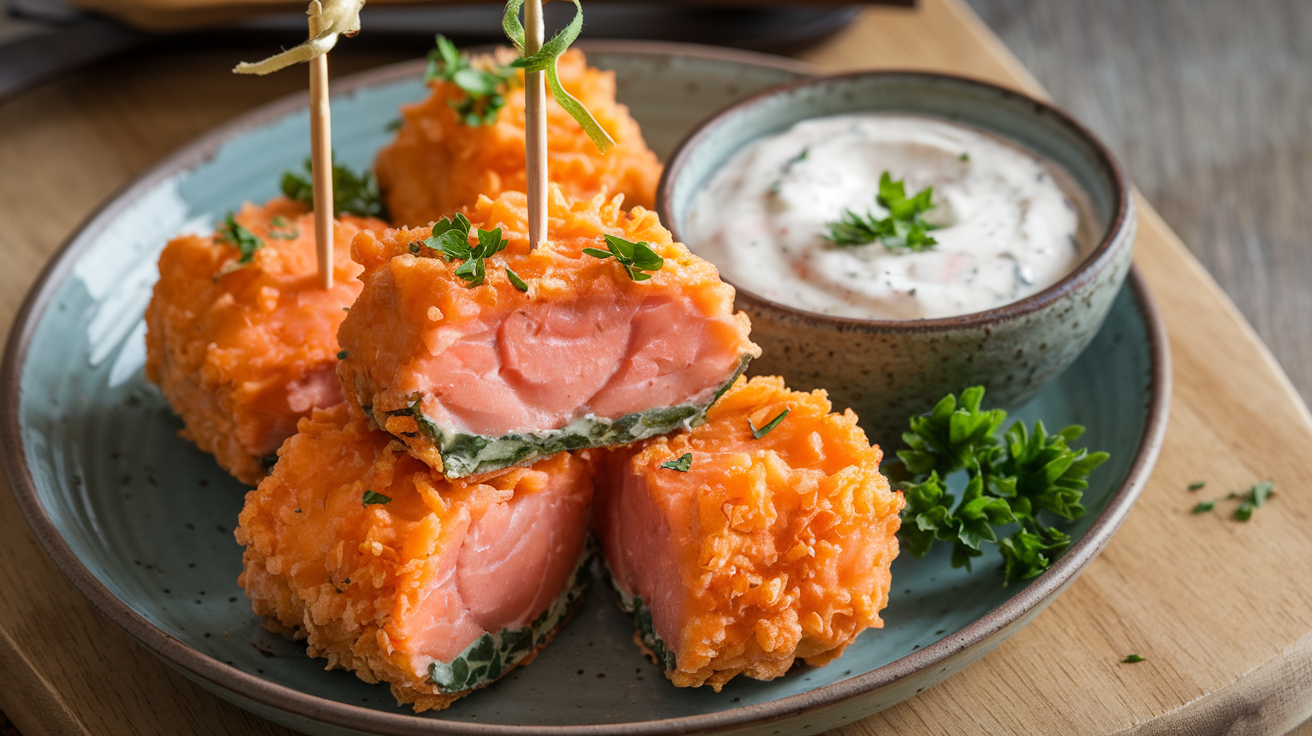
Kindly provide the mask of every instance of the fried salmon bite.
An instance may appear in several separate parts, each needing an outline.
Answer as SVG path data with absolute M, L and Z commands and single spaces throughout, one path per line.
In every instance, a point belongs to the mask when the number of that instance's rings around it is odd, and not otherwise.
M 468 125 L 452 107 L 466 96 L 453 82 L 430 81 L 431 94 L 425 101 L 401 107 L 401 126 L 394 141 L 378 154 L 374 170 L 395 225 L 421 226 L 473 205 L 481 194 L 494 199 L 504 191 L 526 191 L 525 109 L 521 72 L 518 83 L 504 93 L 504 105 L 489 125 Z M 622 193 L 626 206 L 654 207 L 655 189 L 663 168 L 644 141 L 641 130 L 624 105 L 615 102 L 615 74 L 589 67 L 582 52 L 570 49 L 558 58 L 558 74 L 563 87 L 580 101 L 616 142 L 606 154 L 600 153 L 578 123 L 549 95 L 547 101 L 547 177 L 573 199 L 586 199 L 603 192 L 608 198 Z M 487 57 L 475 61 L 476 65 L 496 63 Z
M 883 626 L 879 613 L 887 604 L 903 499 L 879 472 L 881 449 L 870 446 L 853 413 L 833 414 L 823 392 L 790 392 L 777 377 L 738 380 L 709 410 L 706 423 L 690 430 L 600 454 L 593 524 L 623 608 L 635 616 L 638 641 L 678 687 L 709 685 L 717 690 L 738 674 L 765 681 L 784 675 L 798 658 L 821 666 L 838 657 L 864 629 Z
M 334 226 L 334 287 L 323 291 L 318 280 L 312 214 L 302 205 L 279 196 L 262 206 L 247 204 L 211 236 L 184 235 L 169 242 L 159 258 L 160 277 L 146 312 L 147 378 L 158 385 L 186 426 L 182 433 L 239 480 L 253 487 L 266 475 L 266 466 L 282 442 L 295 432 L 297 421 L 317 407 L 331 406 L 343 400 L 335 369 L 338 359 L 337 329 L 360 290 L 360 266 L 350 259 L 350 242 L 363 229 L 384 229 L 379 220 L 343 216 Z
M 733 311 L 734 289 L 720 280 L 716 268 L 671 239 L 655 214 L 640 207 L 625 213 L 617 198 L 571 201 L 552 184 L 548 200 L 549 239 L 532 252 L 528 250 L 525 195 L 515 192 L 479 201 L 469 213 L 470 235 L 448 231 L 441 236 L 468 251 L 476 229 L 480 240 L 505 239 L 506 247 L 482 260 L 450 256 L 432 246 L 430 227 L 359 234 L 352 247 L 364 267 L 364 289 L 338 333 L 347 355 L 338 368 L 346 398 L 407 445 L 413 454 L 450 477 L 465 477 L 523 464 L 566 450 L 617 445 L 673 431 L 699 421 L 706 408 L 760 350 L 750 340 L 747 316 Z M 638 272 L 609 256 L 607 235 L 646 248 L 648 271 Z
M 563 453 L 526 468 L 517 468 L 478 482 L 449 481 L 406 453 L 403 444 L 376 430 L 344 404 L 301 420 L 300 431 L 283 445 L 272 474 L 247 496 L 235 537 L 245 548 L 240 582 L 258 615 L 268 617 L 270 628 L 306 640 L 310 656 L 326 658 L 328 667 L 350 670 L 367 683 L 388 682 L 399 703 L 412 703 L 416 711 L 439 709 L 532 660 L 564 624 L 580 599 L 587 575 L 588 511 L 592 493 L 591 463 L 586 455 Z

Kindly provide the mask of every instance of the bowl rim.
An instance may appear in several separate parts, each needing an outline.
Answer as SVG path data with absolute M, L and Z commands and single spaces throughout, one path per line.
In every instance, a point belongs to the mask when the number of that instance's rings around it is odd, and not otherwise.
M 98 610 L 152 652 L 191 679 L 201 679 L 241 700 L 296 717 L 343 728 L 396 736 L 534 736 L 651 736 L 736 730 L 775 719 L 796 716 L 852 700 L 946 661 L 1008 628 L 1063 589 L 1093 560 L 1125 519 L 1145 485 L 1161 449 L 1167 424 L 1172 378 L 1166 330 L 1144 278 L 1132 267 L 1128 281 L 1147 329 L 1151 363 L 1144 431 L 1124 481 L 1086 532 L 1051 567 L 996 608 L 965 627 L 913 653 L 858 676 L 803 693 L 701 715 L 643 721 L 552 726 L 471 723 L 380 711 L 321 697 L 250 674 L 200 652 L 146 619 L 101 583 L 73 551 L 42 504 L 24 450 L 19 414 L 23 368 L 37 326 L 72 270 L 74 260 L 92 244 L 93 234 L 146 192 L 178 172 L 207 161 L 228 139 L 308 107 L 308 93 L 302 92 L 269 102 L 184 144 L 112 194 L 78 226 L 42 269 L 15 317 L 0 368 L 0 452 L 12 492 L 34 535 L 62 573 Z M 814 73 L 814 67 L 767 54 L 668 42 L 594 41 L 577 44 L 587 52 L 677 55 L 760 65 L 796 73 Z M 426 62 L 417 59 L 355 74 L 334 82 L 334 96 L 348 96 L 363 88 L 420 76 Z
M 1130 182 L 1119 163 L 1102 141 L 1078 120 L 1053 103 L 989 81 L 968 76 L 920 70 L 879 69 L 821 75 L 780 84 L 734 102 L 700 122 L 674 149 L 657 185 L 655 210 L 676 241 L 686 243 L 673 216 L 673 187 L 694 152 L 719 127 L 738 115 L 749 114 L 770 100 L 804 88 L 847 83 L 876 78 L 967 87 L 1030 107 L 1035 115 L 1050 116 L 1090 146 L 1097 164 L 1109 174 L 1113 206 L 1108 225 L 1097 245 L 1071 272 L 1049 287 L 1027 297 L 991 309 L 948 317 L 902 320 L 829 315 L 785 304 L 758 294 L 721 275 L 721 279 L 735 288 L 737 296 L 755 307 L 769 309 L 792 320 L 828 323 L 833 329 L 878 333 L 932 333 L 990 325 L 1015 319 L 1042 310 L 1092 282 L 1105 269 L 1115 262 L 1120 250 L 1133 247 L 1132 237 L 1137 218 Z M 1027 143 L 993 132 L 1029 152 L 1035 153 Z M 971 128 L 969 121 L 950 121 Z

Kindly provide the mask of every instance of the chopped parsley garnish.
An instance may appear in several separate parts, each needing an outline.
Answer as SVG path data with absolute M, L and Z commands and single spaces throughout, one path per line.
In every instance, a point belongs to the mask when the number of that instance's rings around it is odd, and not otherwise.
M 749 426 L 755 439 L 761 439 L 777 427 L 786 417 L 790 413 L 791 409 L 785 409 L 762 427 L 758 429 L 749 418 L 748 422 Z
M 1146 659 L 1138 654 L 1130 654 L 1120 661 L 1123 663 L 1136 663 L 1146 661 Z
M 583 248 L 582 253 L 601 259 L 614 257 L 624 268 L 626 272 L 633 281 L 643 281 L 651 278 L 651 274 L 645 271 L 655 272 L 663 267 L 664 259 L 652 250 L 645 241 L 635 243 L 607 233 L 604 237 L 607 245 L 608 251 L 592 248 Z
M 544 72 L 548 88 L 560 106 L 575 119 L 599 150 L 604 154 L 615 142 L 597 122 L 583 104 L 569 94 L 560 83 L 557 72 L 557 59 L 579 35 L 583 22 L 582 8 L 579 0 L 571 0 L 577 9 L 573 19 L 542 46 L 538 52 L 530 56 L 522 56 L 510 65 L 522 69 L 527 73 Z M 503 17 L 503 30 L 522 55 L 525 49 L 525 30 L 518 17 L 524 0 L 508 0 Z
M 1253 485 L 1247 493 L 1240 496 L 1241 502 L 1232 515 L 1236 520 L 1247 521 L 1251 519 L 1253 510 L 1262 505 L 1269 499 L 1275 487 L 1271 481 L 1264 481 Z
M 333 185 L 334 217 L 346 213 L 366 217 L 375 217 L 386 220 L 388 215 L 374 175 L 367 171 L 357 174 L 347 167 L 333 163 Z M 291 199 L 313 207 L 314 201 L 311 161 L 307 158 L 304 163 L 304 175 L 291 171 L 284 171 L 281 185 L 284 195 Z M 336 161 L 336 152 L 332 155 Z
M 509 242 L 502 238 L 501 228 L 490 231 L 474 228 L 464 214 L 457 214 L 454 219 L 444 217 L 433 225 L 431 236 L 423 241 L 423 245 L 440 252 L 447 262 L 454 260 L 464 261 L 455 271 L 456 275 L 467 282 L 470 287 L 481 285 L 486 277 L 485 259 L 505 249 Z M 478 241 L 477 245 L 471 247 L 469 243 L 472 228 Z
M 345 350 L 342 350 L 337 353 L 337 358 L 340 360 L 345 360 L 349 356 L 349 352 Z
M 522 292 L 528 292 L 528 286 L 526 282 L 508 267 L 504 267 L 505 272 L 510 283 L 518 290 Z
M 436 47 L 429 52 L 428 63 L 424 76 L 425 82 L 440 81 L 453 84 L 465 94 L 462 99 L 448 101 L 450 106 L 464 125 L 474 127 L 494 124 L 505 101 L 503 94 L 509 81 L 516 77 L 516 70 L 509 66 L 491 65 L 476 67 L 471 64 L 467 55 L 460 52 L 450 40 L 440 34 L 436 36 Z
M 851 246 L 869 244 L 878 241 L 888 250 L 921 252 L 929 249 L 938 242 L 927 233 L 938 227 L 922 219 L 921 215 L 933 208 L 932 198 L 933 188 L 928 186 L 912 197 L 906 197 L 904 180 L 893 181 L 887 170 L 881 176 L 876 202 L 887 211 L 888 215 L 881 219 L 868 211 L 864 216 L 845 208 L 839 221 L 826 223 L 830 233 L 825 238 L 836 245 Z
M 366 490 L 363 495 L 362 500 L 362 505 L 387 504 L 392 500 L 390 497 L 372 490 Z
M 234 246 L 239 252 L 238 264 L 245 265 L 252 262 L 256 251 L 265 246 L 263 240 L 237 222 L 233 214 L 229 213 L 226 217 L 224 223 L 217 229 L 217 239 L 221 242 Z
M 1196 481 L 1188 484 L 1188 491 L 1194 491 L 1202 489 L 1206 485 L 1205 481 Z
M 688 452 L 676 459 L 668 461 L 660 464 L 659 468 L 673 470 L 679 472 L 689 472 L 692 461 L 692 453 Z
M 1253 484 L 1246 492 L 1232 492 L 1222 497 L 1199 503 L 1192 507 L 1191 513 L 1196 514 L 1206 513 L 1214 510 L 1217 503 L 1229 500 L 1240 500 L 1239 504 L 1233 512 L 1233 518 L 1239 521 L 1249 521 L 1255 509 L 1265 504 L 1274 493 L 1274 484 L 1270 480 Z
M 276 215 L 270 221 L 270 226 L 268 232 L 269 237 L 285 240 L 291 240 L 296 239 L 299 235 L 299 230 L 280 215 Z
M 1080 502 L 1092 470 L 1107 460 L 1109 454 L 1068 447 L 1085 429 L 1076 424 L 1050 435 L 1040 420 L 1031 430 L 1017 420 L 1000 440 L 997 434 L 1007 416 L 1004 410 L 981 410 L 984 388 L 976 386 L 962 392 L 960 404 L 950 393 L 928 413 L 910 419 L 910 431 L 902 435 L 908 449 L 897 452 L 904 474 L 911 478 L 901 484 L 906 498 L 901 535 L 913 556 L 924 556 L 938 540 L 952 543 L 952 566 L 970 568 L 972 558 L 982 555 L 983 542 L 997 543 L 1003 559 L 1004 585 L 1040 575 L 1070 543 L 1069 535 L 1039 520 L 1041 511 L 1071 521 L 1086 513 Z M 963 469 L 968 478 L 959 502 L 947 490 L 946 477 Z M 1021 526 L 1008 537 L 999 540 L 995 527 L 1015 523 Z

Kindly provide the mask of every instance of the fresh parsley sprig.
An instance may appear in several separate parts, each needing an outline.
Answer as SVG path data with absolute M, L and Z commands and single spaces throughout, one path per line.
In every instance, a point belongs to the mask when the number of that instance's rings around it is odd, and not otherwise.
M 503 238 L 499 227 L 491 231 L 475 228 L 463 214 L 457 214 L 454 219 L 445 217 L 433 225 L 431 236 L 423 241 L 422 245 L 440 252 L 445 261 L 464 260 L 462 264 L 454 272 L 471 287 L 481 285 L 486 277 L 486 259 L 506 248 L 509 242 Z M 472 247 L 469 242 L 472 230 L 478 242 Z
M 516 70 L 508 66 L 499 65 L 473 66 L 466 54 L 461 53 L 454 43 L 439 33 L 435 39 L 436 47 L 429 52 L 428 63 L 424 76 L 425 82 L 441 81 L 453 84 L 465 94 L 463 98 L 448 102 L 464 125 L 475 127 L 494 124 L 505 102 L 504 93 L 510 81 L 516 77 Z
M 1109 458 L 1108 453 L 1073 449 L 1067 444 L 1081 436 L 1085 428 L 1075 425 L 1050 435 L 1039 421 L 1031 432 L 1023 422 L 1015 422 L 1000 441 L 996 434 L 1006 418 L 1006 411 L 981 409 L 984 388 L 974 387 L 962 391 L 960 403 L 953 394 L 944 398 L 930 412 L 910 419 L 910 430 L 902 436 L 908 448 L 897 453 L 904 474 L 911 476 L 902 486 L 906 500 L 900 534 L 913 556 L 925 556 L 937 540 L 952 543 L 952 566 L 970 568 L 972 558 L 982 555 L 982 543 L 997 543 L 1003 559 L 1004 585 L 1039 575 L 1070 543 L 1069 535 L 1040 521 L 1039 514 L 1044 511 L 1069 521 L 1086 513 L 1080 502 L 1091 471 Z M 959 502 L 947 490 L 945 478 L 960 469 L 967 473 L 966 485 Z M 1018 523 L 1020 528 L 1000 541 L 995 527 Z
M 575 119 L 599 150 L 604 153 L 614 145 L 614 140 L 600 125 L 582 103 L 573 97 L 562 87 L 557 74 L 557 59 L 577 38 L 582 28 L 583 16 L 580 0 L 571 0 L 576 8 L 576 13 L 568 25 L 559 31 L 534 54 L 517 59 L 510 65 L 526 72 L 545 72 L 548 86 L 557 102 Z M 518 16 L 525 0 L 508 0 L 503 17 L 503 30 L 522 55 L 525 49 L 525 30 Z
M 240 254 L 236 264 L 243 265 L 251 263 L 256 252 L 266 245 L 262 239 L 238 223 L 232 213 L 228 213 L 223 223 L 217 229 L 217 240 L 234 246 Z
M 583 253 L 600 259 L 615 258 L 624 268 L 629 277 L 634 281 L 643 281 L 651 278 L 651 274 L 645 271 L 658 271 L 663 267 L 664 259 L 652 250 L 645 241 L 635 243 L 613 235 L 604 235 L 608 251 L 592 248 L 581 249 Z
M 881 219 L 869 212 L 862 215 L 845 208 L 839 221 L 825 223 L 830 233 L 825 237 L 836 245 L 852 246 L 869 244 L 878 241 L 888 250 L 921 252 L 932 248 L 938 242 L 927 233 L 937 227 L 923 219 L 921 215 L 933 208 L 932 198 L 933 188 L 927 187 L 911 197 L 906 196 L 904 180 L 894 181 L 886 170 L 881 176 L 876 202 L 889 213 Z
M 333 185 L 334 217 L 344 213 L 387 220 L 388 214 L 374 175 L 366 170 L 358 174 L 348 167 L 333 163 Z M 304 175 L 291 171 L 284 171 L 281 186 L 284 195 L 291 199 L 313 207 L 314 201 L 312 169 L 310 159 L 304 161 Z M 338 158 L 334 151 L 333 156 L 334 161 Z

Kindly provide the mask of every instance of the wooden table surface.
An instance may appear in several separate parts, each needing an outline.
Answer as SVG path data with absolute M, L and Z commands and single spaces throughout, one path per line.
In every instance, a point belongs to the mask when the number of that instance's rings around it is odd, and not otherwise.
M 1312 417 L 1268 352 L 1220 289 L 1150 207 L 1144 206 L 1136 259 L 1156 295 L 1171 334 L 1175 387 L 1170 428 L 1157 470 L 1130 519 L 1084 576 L 1030 626 L 965 672 L 896 707 L 834 733 L 850 736 L 880 733 L 1283 734 L 1312 716 L 1312 582 Z M 58 244 L 105 196 L 176 146 L 251 107 L 302 87 L 299 74 L 240 80 L 224 73 L 244 51 L 155 48 L 59 80 L 0 105 L 0 233 L 0 325 L 7 329 L 27 287 Z M 284 730 L 212 697 L 168 669 L 91 608 L 62 578 L 31 537 L 8 494 L 0 491 L 0 706 L 25 734 L 286 734 Z M 1304 254 L 1263 250 L 1265 236 L 1293 231 L 1253 213 L 1298 217 L 1298 171 L 1297 158 L 1255 148 L 1275 173 L 1265 182 L 1260 169 L 1214 161 L 1217 178 L 1228 172 L 1247 184 L 1207 182 L 1198 162 L 1178 169 L 1186 188 L 1203 198 L 1168 211 L 1182 222 L 1208 232 L 1195 246 L 1219 263 L 1243 263 L 1225 276 L 1253 296 L 1245 306 L 1288 357 L 1310 349 L 1305 320 L 1277 318 L 1301 276 L 1312 276 Z M 1118 67 L 1151 78 L 1142 61 L 1107 60 L 1098 49 L 1161 41 L 1151 28 L 1122 33 L 1094 11 L 1046 4 L 972 0 L 1009 34 L 1018 34 L 1054 95 L 1108 136 L 1143 182 L 1169 189 L 1169 176 L 1152 177 L 1154 162 L 1189 146 L 1145 143 L 1136 125 L 1155 105 L 1119 98 L 1115 85 L 1084 98 L 1061 85 L 1084 74 L 1103 85 Z M 1037 83 L 959 0 L 923 0 L 920 10 L 870 9 L 853 28 L 801 57 L 834 69 L 898 66 L 962 72 L 1038 92 Z M 1186 483 L 1199 478 L 1226 490 L 1271 477 L 1280 495 L 1245 525 L 1218 515 L 1192 517 Z M 1141 84 L 1183 120 L 1179 139 L 1197 140 L 1246 118 L 1190 123 L 1183 102 L 1192 88 L 1159 81 Z M 388 53 L 349 51 L 334 54 L 335 74 L 399 60 Z M 1160 21 L 1167 10 L 1137 10 L 1128 1 L 1084 5 Z M 1064 72 L 1044 65 L 1064 49 L 1089 68 Z M 1215 98 L 1245 101 L 1245 76 Z M 1297 46 L 1301 26 L 1291 18 L 1279 39 Z M 1226 190 L 1268 199 L 1246 203 L 1221 199 Z M 1136 666 L 1117 662 L 1130 651 L 1149 658 Z M 1161 4 L 1186 19 L 1186 5 Z

